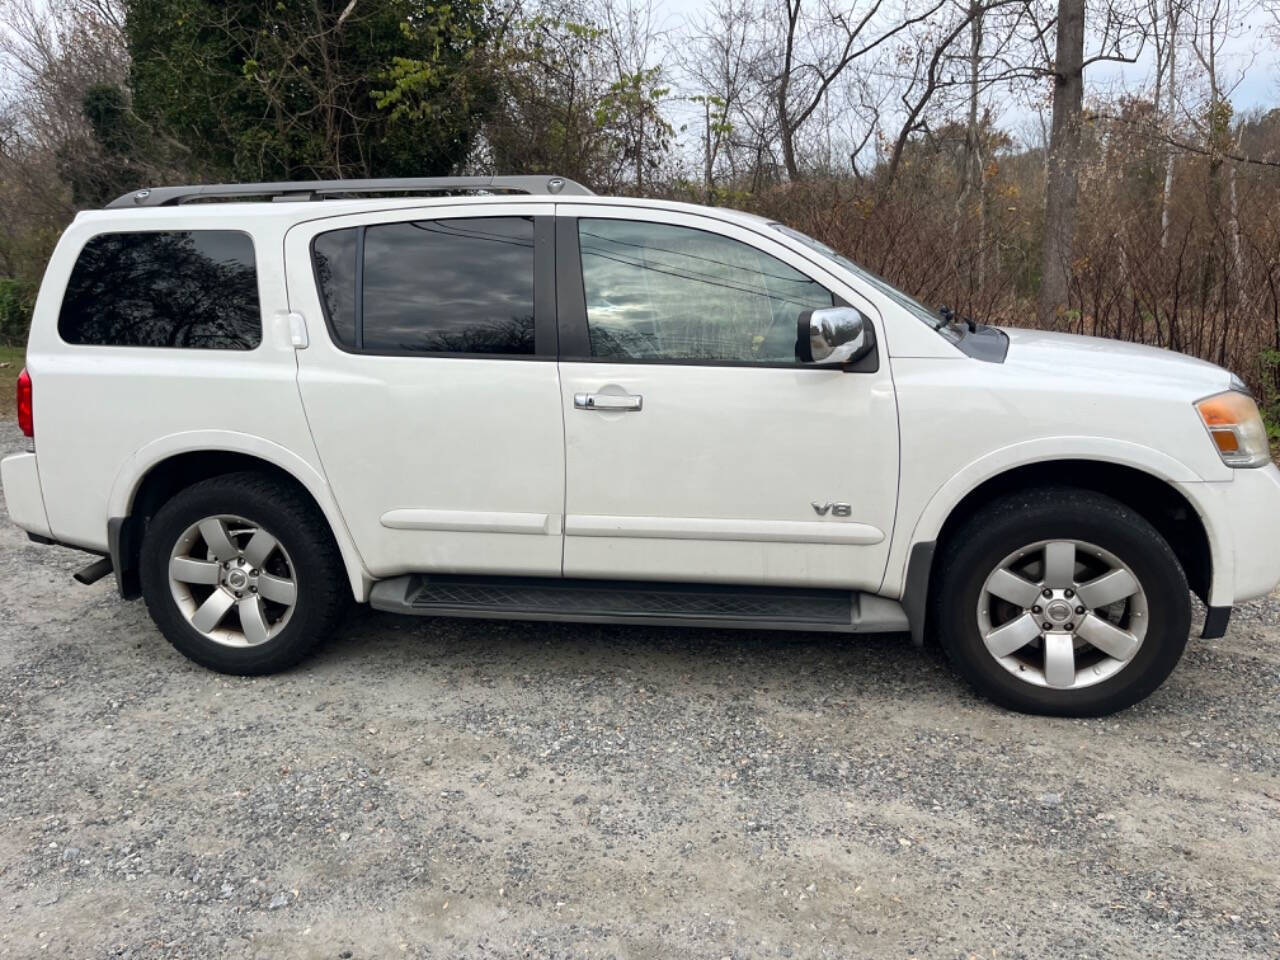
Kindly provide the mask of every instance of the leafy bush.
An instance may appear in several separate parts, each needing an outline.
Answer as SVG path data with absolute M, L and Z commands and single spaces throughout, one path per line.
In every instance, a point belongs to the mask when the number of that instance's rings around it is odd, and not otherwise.
M 34 303 L 33 291 L 23 282 L 14 278 L 0 278 L 0 344 L 9 345 L 20 345 L 25 343 L 30 324 L 32 307 Z
M 1262 394 L 1260 398 L 1260 405 L 1269 436 L 1274 444 L 1280 443 L 1280 350 L 1264 350 L 1260 355 Z

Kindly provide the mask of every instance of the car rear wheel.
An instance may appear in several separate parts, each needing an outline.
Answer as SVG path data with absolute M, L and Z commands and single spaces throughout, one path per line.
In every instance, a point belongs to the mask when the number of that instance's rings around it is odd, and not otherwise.
M 349 595 L 342 563 L 323 516 L 307 498 L 290 486 L 259 474 L 241 473 L 211 478 L 179 492 L 159 510 L 148 525 L 142 545 L 141 572 L 143 594 L 152 617 L 170 642 L 188 658 L 220 672 L 249 675 L 273 672 L 295 664 L 337 625 Z
M 1171 548 L 1150 523 L 1117 500 L 1089 491 L 1061 487 L 1016 494 L 990 504 L 949 537 L 941 556 L 933 618 L 943 646 L 956 668 L 980 692 L 1000 704 L 1026 712 L 1070 716 L 1091 716 L 1112 713 L 1144 699 L 1166 679 L 1181 657 L 1190 627 L 1189 591 L 1183 571 Z

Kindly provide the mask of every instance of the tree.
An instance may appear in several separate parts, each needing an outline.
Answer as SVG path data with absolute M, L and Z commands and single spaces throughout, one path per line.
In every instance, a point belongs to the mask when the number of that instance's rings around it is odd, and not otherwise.
M 938 14 L 948 0 L 929 0 L 899 16 L 881 16 L 882 0 L 871 0 L 863 9 L 856 6 L 846 9 L 827 4 L 810 17 L 802 13 L 802 0 L 783 0 L 782 51 L 773 86 L 773 99 L 776 105 L 778 133 L 783 160 L 789 180 L 799 180 L 804 175 L 797 155 L 797 139 L 803 126 L 826 101 L 832 87 L 854 65 L 873 54 L 898 35 Z
M 668 90 L 650 8 L 606 0 L 545 0 L 533 13 L 518 17 L 490 43 L 488 56 L 494 94 L 470 165 L 493 173 L 557 173 L 607 191 L 641 190 L 658 175 L 674 132 L 662 109 Z
M 517 19 L 490 52 L 496 92 L 470 163 L 478 169 L 511 174 L 556 173 L 584 183 L 603 185 L 609 181 L 612 166 L 608 141 L 602 132 L 597 107 L 608 82 L 601 42 L 602 27 L 595 23 L 591 12 L 575 0 L 560 0 L 533 14 Z
M 734 119 L 741 116 L 749 88 L 751 69 L 751 49 L 755 19 L 752 0 L 715 0 L 686 31 L 686 38 L 679 52 L 681 68 L 697 92 L 689 99 L 703 108 L 703 200 L 709 200 L 714 192 L 719 168 L 722 163 L 728 166 L 730 177 L 736 173 L 738 166 L 734 140 L 738 130 Z
M 205 175 L 251 180 L 444 174 L 459 166 L 471 147 L 487 98 L 484 73 L 472 68 L 493 24 L 483 0 L 431 3 L 426 0 L 318 0 L 304 5 L 253 0 L 126 0 L 124 5 L 134 111 L 191 147 L 196 170 Z
M 1039 312 L 1041 323 L 1052 326 L 1067 305 L 1075 235 L 1084 83 L 1085 0 L 1058 0 L 1056 55 L 1054 59 L 1052 120 L 1047 160 L 1045 218 Z
M 1173 134 L 1178 93 L 1177 53 L 1180 39 L 1179 30 L 1184 9 L 1184 0 L 1147 0 L 1148 18 L 1153 26 L 1152 34 L 1156 75 L 1153 102 L 1158 112 L 1163 111 L 1160 121 L 1161 133 L 1166 139 Z M 1170 221 L 1170 198 L 1173 188 L 1175 168 L 1174 151 L 1166 144 L 1164 148 L 1164 175 L 1160 199 L 1160 247 L 1167 250 Z
M 1090 64 L 1105 60 L 1135 62 L 1147 35 L 1147 26 L 1139 20 L 1137 6 L 1125 6 L 1126 0 L 1109 0 L 1099 12 L 1100 23 L 1093 23 L 1091 32 L 1100 39 L 1100 52 L 1085 59 L 1086 0 L 1057 0 L 1056 51 L 1050 69 L 1053 85 L 1052 119 L 1046 159 L 1045 214 L 1038 316 L 1042 325 L 1055 326 L 1067 308 L 1074 255 L 1083 115 L 1084 71 Z
M 1222 59 L 1224 46 L 1231 37 L 1240 35 L 1253 8 L 1251 0 L 1201 0 L 1190 7 L 1191 48 L 1203 71 L 1208 94 L 1203 116 L 1196 124 L 1210 152 L 1210 216 L 1217 220 L 1220 214 L 1222 169 L 1225 163 L 1228 182 L 1228 234 L 1231 239 L 1231 257 L 1239 301 L 1245 302 L 1245 265 L 1242 250 L 1236 167 L 1231 160 L 1239 145 L 1233 138 L 1231 92 L 1245 79 L 1242 71 L 1233 82 L 1225 80 Z

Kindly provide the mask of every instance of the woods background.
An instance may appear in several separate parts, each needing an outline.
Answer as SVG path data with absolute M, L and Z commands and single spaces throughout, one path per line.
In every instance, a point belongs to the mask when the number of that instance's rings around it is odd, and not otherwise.
M 474 173 L 559 173 L 607 193 L 659 196 L 738 207 L 777 218 L 817 237 L 928 302 L 983 321 L 1039 325 L 1161 345 L 1219 362 L 1245 376 L 1280 431 L 1280 109 L 1235 114 L 1230 98 L 1253 65 L 1230 53 L 1280 44 L 1280 5 L 1238 0 L 723 0 L 662 17 L 638 0 L 0 0 L 0 341 L 22 344 L 45 261 L 73 214 L 145 184 Z M 1147 63 L 1143 81 L 1099 88 L 1087 81 L 1107 61 Z

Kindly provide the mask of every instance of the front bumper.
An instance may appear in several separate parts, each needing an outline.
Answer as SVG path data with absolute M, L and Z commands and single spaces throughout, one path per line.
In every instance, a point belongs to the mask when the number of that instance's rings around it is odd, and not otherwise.
M 1274 464 L 1263 467 L 1235 470 L 1230 481 L 1179 483 L 1179 488 L 1195 506 L 1205 526 L 1211 553 L 1211 577 L 1206 603 L 1211 608 L 1229 608 L 1235 604 L 1268 595 L 1280 584 L 1280 472 Z
M 35 453 L 26 452 L 9 456 L 0 461 L 0 479 L 2 483 L 7 509 L 12 522 L 30 534 L 48 538 L 52 536 L 42 496 Z
M 1273 464 L 1262 468 L 1237 470 L 1233 482 L 1224 486 L 1221 499 L 1230 528 L 1234 554 L 1233 601 L 1237 603 L 1270 594 L 1280 583 L 1280 470 Z

